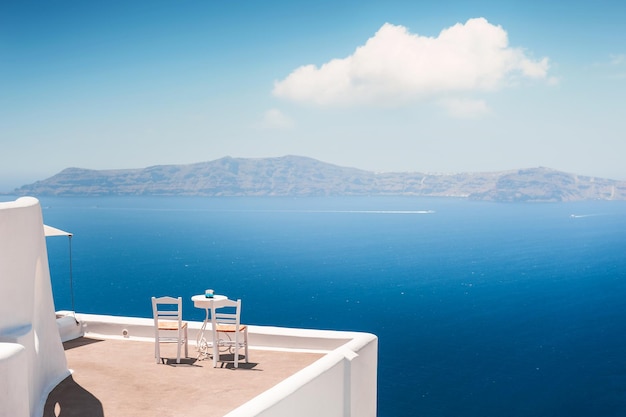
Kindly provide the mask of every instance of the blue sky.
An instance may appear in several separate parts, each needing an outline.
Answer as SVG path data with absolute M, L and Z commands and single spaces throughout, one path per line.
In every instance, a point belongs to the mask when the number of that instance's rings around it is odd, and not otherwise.
M 0 192 L 52 176 L 65 168 L 116 169 L 210 161 L 224 156 L 243 157 L 307 156 L 335 164 L 377 171 L 455 172 L 504 170 L 542 166 L 578 174 L 626 180 L 626 1 L 551 2 L 537 1 L 314 1 L 225 2 L 207 1 L 62 1 L 4 1 L 0 6 Z

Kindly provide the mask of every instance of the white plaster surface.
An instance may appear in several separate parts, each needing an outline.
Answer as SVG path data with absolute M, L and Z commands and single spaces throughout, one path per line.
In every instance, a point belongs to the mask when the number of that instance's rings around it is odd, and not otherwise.
M 63 348 L 56 323 L 41 209 L 38 199 L 30 197 L 23 197 L 13 202 L 0 203 L 0 298 L 0 343 L 19 345 L 13 353 L 3 358 L 3 376 L 0 380 L 0 392 L 11 392 L 11 395 L 20 406 L 16 411 L 11 403 L 0 402 L 0 417 L 28 416 L 35 417 L 41 416 L 47 395 L 57 384 L 69 374 Z M 22 353 L 17 353 L 20 348 L 24 349 Z

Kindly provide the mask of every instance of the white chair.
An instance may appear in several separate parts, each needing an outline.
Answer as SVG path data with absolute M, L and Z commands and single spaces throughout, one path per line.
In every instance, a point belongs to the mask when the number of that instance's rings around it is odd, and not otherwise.
M 240 323 L 241 311 L 241 299 L 236 300 L 238 301 L 228 300 L 221 301 L 219 305 L 215 309 L 215 314 L 212 314 L 213 347 L 213 364 L 215 368 L 218 361 L 222 361 L 219 356 L 219 349 L 224 347 L 233 352 L 234 358 L 234 367 L 237 368 L 239 363 L 239 349 L 245 348 L 245 361 L 247 364 L 249 360 L 248 347 L 248 335 L 247 326 Z
M 176 363 L 180 363 L 181 353 L 181 345 L 185 345 L 185 357 L 188 357 L 188 338 L 187 323 L 182 321 L 182 297 L 177 298 L 165 296 L 166 297 L 152 297 L 152 303 L 154 320 L 155 336 L 155 353 L 156 363 L 161 362 L 160 343 L 177 343 L 177 356 Z

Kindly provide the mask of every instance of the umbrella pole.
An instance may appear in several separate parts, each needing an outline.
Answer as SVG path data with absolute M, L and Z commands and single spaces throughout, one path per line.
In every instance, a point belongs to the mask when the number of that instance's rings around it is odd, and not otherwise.
M 79 323 L 75 315 L 74 291 L 73 287 L 72 264 L 72 244 L 71 246 L 72 238 L 72 234 L 68 235 L 69 249 L 69 273 L 70 283 L 71 303 L 72 313 L 74 317 L 77 326 Z

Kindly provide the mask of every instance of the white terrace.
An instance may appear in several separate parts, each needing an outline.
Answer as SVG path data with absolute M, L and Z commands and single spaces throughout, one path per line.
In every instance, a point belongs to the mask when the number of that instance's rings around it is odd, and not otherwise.
M 78 415 L 81 407 L 88 407 L 89 415 L 111 417 L 128 415 L 141 416 L 276 416 L 375 417 L 376 411 L 378 338 L 366 333 L 296 329 L 256 326 L 249 327 L 250 362 L 235 369 L 224 367 L 213 368 L 211 361 L 197 359 L 193 344 L 202 323 L 189 323 L 190 357 L 179 364 L 169 361 L 165 364 L 156 364 L 153 357 L 153 320 L 140 318 L 88 315 L 70 312 L 55 312 L 53 301 L 41 209 L 37 198 L 25 197 L 12 202 L 0 203 L 0 359 L 0 417 L 26 417 Z

